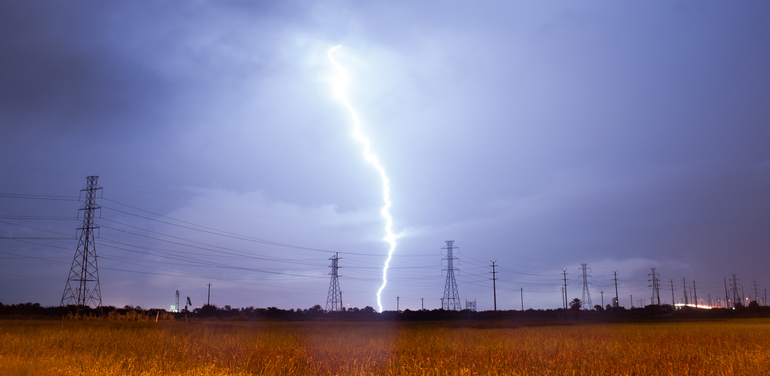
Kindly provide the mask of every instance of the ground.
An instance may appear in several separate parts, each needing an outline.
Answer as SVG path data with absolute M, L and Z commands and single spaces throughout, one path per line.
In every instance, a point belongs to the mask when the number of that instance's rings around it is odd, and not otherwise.
M 697 375 L 770 374 L 770 319 L 741 319 L 691 322 L 677 321 L 635 323 L 470 321 L 430 322 L 283 322 L 250 321 L 242 322 L 204 321 L 186 323 L 182 321 L 138 322 L 107 320 L 60 320 L 0 320 L 0 374 L 18 375 L 426 375 Z

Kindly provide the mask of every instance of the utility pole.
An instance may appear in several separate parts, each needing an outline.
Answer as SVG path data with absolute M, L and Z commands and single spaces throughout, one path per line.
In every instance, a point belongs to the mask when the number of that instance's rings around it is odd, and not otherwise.
M 614 308 L 617 308 L 619 307 L 619 300 L 617 282 L 617 271 L 613 271 L 614 275 L 615 292 L 616 292 L 615 300 L 617 307 Z
M 523 298 L 523 288 L 520 288 L 521 296 L 521 308 L 522 312 L 524 311 Z
M 695 302 L 694 303 L 696 308 L 698 308 L 698 300 L 697 295 L 696 282 L 697 281 L 693 280 L 693 293 Z
M 400 296 L 397 296 L 397 312 L 400 312 Z
M 445 269 L 447 273 L 447 278 L 445 283 L 444 294 L 442 301 L 442 308 L 449 310 L 456 310 L 458 311 L 462 309 L 461 303 L 454 272 L 456 270 L 453 266 L 453 260 L 458 259 L 453 256 L 453 251 L 458 248 L 453 245 L 454 241 L 452 240 L 446 240 L 446 247 L 442 248 L 446 250 L 446 257 L 443 259 L 447 261 L 447 268 Z
M 333 270 L 328 274 L 331 276 L 330 281 L 329 289 L 327 294 L 326 309 L 327 312 L 336 311 L 341 311 L 343 306 L 342 299 L 342 293 L 340 288 L 338 271 L 339 265 L 338 263 L 340 259 L 337 252 L 334 256 L 330 257 L 331 263 L 329 267 Z
M 747 306 L 743 303 L 745 303 L 746 297 L 744 289 L 744 288 L 743 284 L 741 287 L 741 299 L 742 305 Z
M 675 306 L 675 301 L 674 288 L 673 279 L 670 279 L 671 288 L 672 298 L 672 310 Z
M 102 303 L 96 252 L 94 230 L 100 228 L 94 223 L 95 211 L 102 208 L 96 204 L 96 191 L 103 189 L 97 185 L 99 176 L 88 176 L 86 187 L 80 190 L 85 193 L 85 203 L 80 209 L 84 214 L 82 225 L 78 229 L 80 234 L 78 243 L 61 300 L 60 305 L 65 306 L 72 305 L 101 307 Z
M 567 276 L 566 278 L 567 273 L 566 269 L 563 269 L 563 273 L 564 293 L 564 309 L 566 310 L 568 307 L 567 285 Z
M 421 310 L 424 310 L 424 298 L 421 298 Z
M 727 285 L 726 281 L 726 277 L 723 277 L 724 281 L 725 291 L 725 308 L 729 308 L 729 299 Z
M 687 306 L 689 302 L 688 303 L 687 290 L 686 281 L 684 277 L 683 278 L 683 284 L 684 296 L 684 300 L 685 306 Z
M 497 311 L 496 304 L 496 283 L 495 283 L 497 279 L 495 276 L 496 275 L 495 266 L 496 261 L 497 260 L 493 261 L 489 260 L 492 262 L 492 271 L 493 277 L 491 278 L 493 282 L 493 291 L 494 305 L 494 309 L 495 313 Z
M 207 305 L 210 305 L 210 291 L 211 283 L 209 283 L 208 286 L 208 290 Z
M 602 308 L 604 308 L 603 297 L 603 291 L 600 291 L 601 296 L 601 300 Z
M 630 298 L 631 302 L 631 306 L 632 310 L 634 308 L 633 301 L 633 296 L 631 293 Z

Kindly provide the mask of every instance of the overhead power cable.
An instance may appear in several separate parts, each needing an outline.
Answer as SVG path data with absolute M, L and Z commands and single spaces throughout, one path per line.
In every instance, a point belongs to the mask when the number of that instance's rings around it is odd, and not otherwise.
M 79 198 L 72 196 L 58 196 L 40 195 L 18 194 L 4 193 L 0 193 L 0 198 L 24 199 L 47 200 L 70 201 L 80 201 Z

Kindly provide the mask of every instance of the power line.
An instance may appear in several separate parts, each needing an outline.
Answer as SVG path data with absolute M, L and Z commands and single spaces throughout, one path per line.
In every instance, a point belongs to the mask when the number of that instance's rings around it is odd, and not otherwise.
M 72 196 L 61 196 L 39 195 L 17 194 L 4 193 L 0 193 L 0 198 L 25 199 L 43 200 L 64 201 L 80 201 L 79 198 Z

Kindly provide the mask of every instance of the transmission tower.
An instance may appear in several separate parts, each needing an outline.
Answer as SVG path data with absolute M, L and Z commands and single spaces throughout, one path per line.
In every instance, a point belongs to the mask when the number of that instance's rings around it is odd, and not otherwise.
M 742 305 L 742 299 L 739 299 L 740 295 L 738 291 L 738 285 L 737 274 L 732 274 L 733 278 L 732 279 L 733 281 L 731 285 L 731 289 L 733 293 L 733 307 L 734 307 L 740 302 Z
M 591 268 L 587 268 L 587 263 L 582 263 L 578 271 L 582 271 L 582 277 L 581 275 L 582 285 L 582 297 L 581 301 L 583 310 L 589 310 L 593 308 L 593 307 L 588 286 L 589 285 L 588 278 L 588 271 Z
M 759 302 L 759 297 L 758 288 L 756 280 L 754 282 L 753 280 L 754 290 L 754 299 L 751 301 L 755 301 Z
M 326 305 L 326 311 L 342 311 L 342 294 L 339 283 L 338 266 L 339 257 L 337 252 L 334 256 L 330 257 L 331 262 L 330 267 L 332 270 L 329 274 L 331 276 Z
M 651 305 L 660 305 L 660 296 L 659 292 L 660 286 L 660 279 L 657 277 L 659 276 L 656 272 L 656 268 L 651 268 L 651 272 L 649 281 L 652 283 L 648 286 L 652 288 Z
M 72 305 L 81 306 L 92 306 L 97 307 L 102 306 L 95 242 L 94 230 L 100 228 L 94 224 L 94 212 L 101 207 L 96 205 L 96 191 L 103 189 L 97 185 L 98 176 L 87 176 L 87 186 L 80 191 L 85 193 L 85 203 L 81 209 L 84 213 L 83 223 L 78 229 L 80 233 L 78 244 L 67 280 L 60 304 L 62 306 Z
M 447 273 L 447 278 L 445 283 L 444 294 L 442 300 L 442 309 L 449 310 L 461 310 L 462 308 L 454 272 L 456 270 L 453 266 L 453 260 L 458 259 L 453 256 L 453 251 L 458 248 L 453 245 L 454 241 L 453 240 L 445 241 L 446 247 L 441 248 L 446 250 L 446 257 L 441 260 L 447 260 L 447 268 L 445 269 Z

